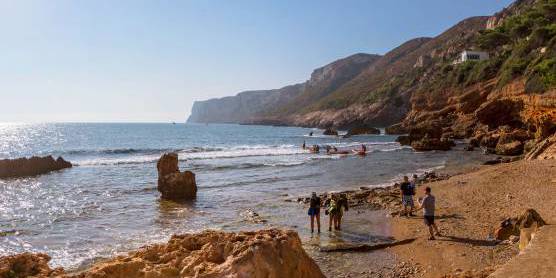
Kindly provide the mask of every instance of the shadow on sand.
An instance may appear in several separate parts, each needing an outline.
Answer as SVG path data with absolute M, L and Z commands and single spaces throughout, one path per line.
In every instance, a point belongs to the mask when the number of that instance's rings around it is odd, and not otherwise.
M 497 242 L 493 240 L 487 240 L 475 239 L 467 238 L 452 236 L 444 236 L 440 239 L 437 240 L 442 241 L 446 241 L 460 243 L 467 244 L 475 246 L 493 246 L 497 245 Z

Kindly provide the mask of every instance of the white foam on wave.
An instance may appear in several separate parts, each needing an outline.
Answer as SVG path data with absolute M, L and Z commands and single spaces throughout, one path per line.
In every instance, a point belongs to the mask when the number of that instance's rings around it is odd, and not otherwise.
M 257 156 L 276 156 L 295 155 L 304 154 L 308 153 L 308 151 L 292 145 L 270 146 L 260 145 L 253 146 L 238 146 L 232 147 L 228 149 L 220 151 L 215 151 L 192 153 L 186 153 L 180 152 L 180 157 L 193 160 L 198 159 L 207 159 L 230 158 L 244 157 Z
M 185 149 L 178 152 L 181 161 L 190 160 L 202 160 L 225 159 L 251 157 L 301 156 L 310 155 L 307 159 L 300 159 L 295 162 L 300 161 L 323 159 L 334 159 L 338 156 L 324 154 L 324 146 L 321 154 L 311 154 L 308 150 L 304 150 L 295 145 L 238 145 L 238 146 L 211 148 L 199 148 Z M 116 165 L 154 163 L 160 158 L 161 153 L 156 153 L 152 154 L 130 154 L 123 156 L 103 156 L 74 161 L 81 166 Z M 368 148 L 368 152 L 387 152 L 400 150 L 408 147 L 399 145 L 397 142 L 341 142 L 328 144 L 338 147 L 341 150 L 345 150 L 358 149 L 361 144 L 365 144 Z M 276 164 L 278 162 L 271 161 L 268 165 Z

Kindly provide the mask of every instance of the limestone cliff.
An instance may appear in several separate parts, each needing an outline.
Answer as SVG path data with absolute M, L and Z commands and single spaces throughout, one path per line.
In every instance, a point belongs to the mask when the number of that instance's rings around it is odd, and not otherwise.
M 287 114 L 299 111 L 323 98 L 340 86 L 355 77 L 381 56 L 360 53 L 336 61 L 313 71 L 309 80 L 303 83 L 272 90 L 250 91 L 243 92 L 234 96 L 195 102 L 192 109 L 188 122 L 204 123 L 208 122 L 231 123 L 254 123 L 261 120 L 267 123 L 273 123 L 273 116 Z M 275 123 L 283 123 L 281 119 L 277 118 Z
M 234 96 L 227 97 L 194 102 L 190 116 L 187 121 L 191 123 L 242 123 L 248 121 L 254 116 L 273 109 L 277 106 L 283 105 L 303 91 L 304 84 L 298 84 L 287 86 L 280 89 L 270 90 L 248 91 L 242 92 Z

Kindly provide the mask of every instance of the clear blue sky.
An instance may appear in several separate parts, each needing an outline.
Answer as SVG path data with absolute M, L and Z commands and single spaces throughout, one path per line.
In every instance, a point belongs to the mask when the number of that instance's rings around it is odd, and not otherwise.
M 411 38 L 436 35 L 466 17 L 478 15 L 489 15 L 508 5 L 511 0 L 463 0 L 313 1 L 257 1 L 238 0 L 204 1 L 139 1 L 88 1 L 56 0 L 50 1 L 0 0 L 0 122 L 75 121 L 184 121 L 189 114 L 193 101 L 235 94 L 244 90 L 278 88 L 284 85 L 305 81 L 313 69 L 339 58 L 358 52 L 382 54 Z

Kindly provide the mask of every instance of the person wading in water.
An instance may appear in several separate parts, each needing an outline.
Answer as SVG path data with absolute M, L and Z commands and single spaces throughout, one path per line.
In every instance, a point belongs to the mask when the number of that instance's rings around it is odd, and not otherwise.
M 338 206 L 338 212 L 336 217 L 337 219 L 337 223 L 335 227 L 336 230 L 341 230 L 341 225 L 342 221 L 343 213 L 345 210 L 347 212 L 349 209 L 349 203 L 346 194 L 341 194 L 337 204 Z
M 329 231 L 332 231 L 332 226 L 334 223 L 334 227 L 337 228 L 338 226 L 338 215 L 340 210 L 337 196 L 331 193 L 325 203 L 326 207 L 326 209 L 325 213 L 329 215 Z
M 321 198 L 317 196 L 316 192 L 313 192 L 310 201 L 310 207 L 308 211 L 308 215 L 310 216 L 310 220 L 311 232 L 312 234 L 314 231 L 314 222 L 316 217 L 318 233 L 320 233 L 320 216 Z

